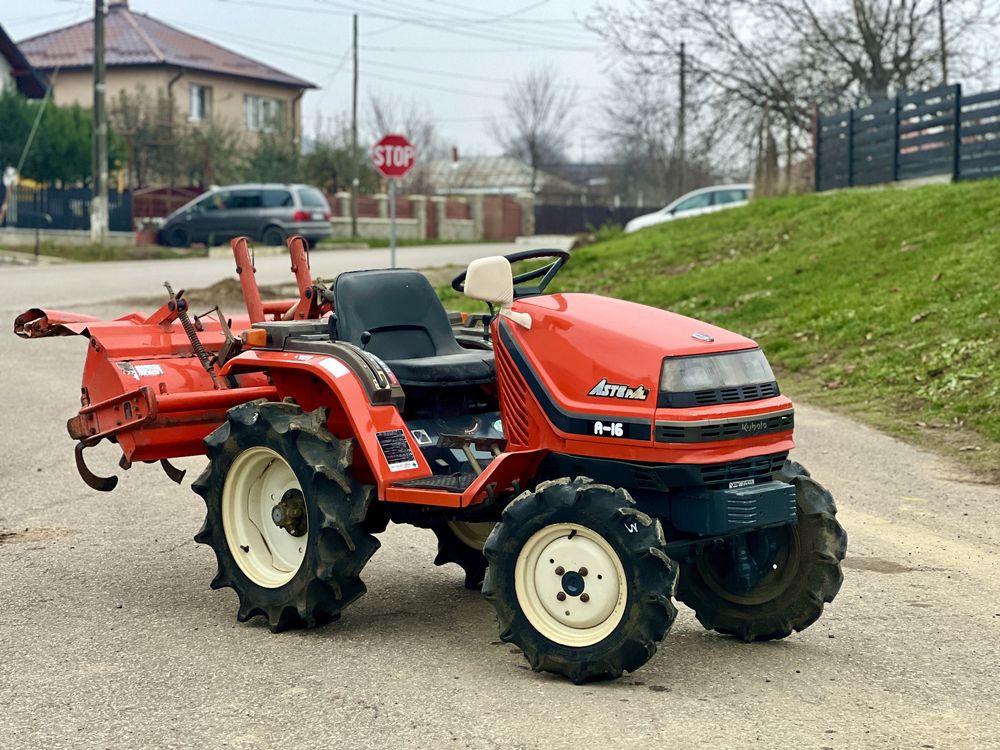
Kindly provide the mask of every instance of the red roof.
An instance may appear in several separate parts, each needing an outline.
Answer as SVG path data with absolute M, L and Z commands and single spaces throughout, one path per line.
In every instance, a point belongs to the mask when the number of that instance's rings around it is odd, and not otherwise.
M 248 78 L 298 88 L 317 88 L 314 84 L 224 48 L 212 42 L 187 33 L 142 13 L 132 12 L 126 2 L 112 2 L 105 19 L 105 63 L 108 68 L 134 66 L 164 65 Z M 43 70 L 91 67 L 93 63 L 93 21 L 90 20 L 20 41 L 18 46 L 34 67 Z

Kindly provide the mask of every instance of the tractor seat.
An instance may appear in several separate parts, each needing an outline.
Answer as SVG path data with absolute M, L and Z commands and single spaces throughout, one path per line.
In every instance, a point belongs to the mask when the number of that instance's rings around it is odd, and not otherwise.
M 495 381 L 494 356 L 491 351 L 465 349 L 458 344 L 441 301 L 426 278 L 416 271 L 407 268 L 348 272 L 338 275 L 334 287 L 334 305 L 336 313 L 336 338 L 353 344 L 377 356 L 386 362 L 403 386 L 435 387 L 485 384 Z

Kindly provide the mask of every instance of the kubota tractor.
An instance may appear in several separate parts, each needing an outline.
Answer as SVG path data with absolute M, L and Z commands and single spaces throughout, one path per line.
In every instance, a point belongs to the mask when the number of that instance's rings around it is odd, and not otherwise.
M 670 312 L 589 294 L 543 293 L 570 255 L 560 250 L 536 250 L 476 260 L 452 284 L 496 314 L 449 317 L 427 279 L 412 269 L 343 272 L 329 288 L 311 278 L 304 240 L 288 241 L 300 298 L 286 302 L 261 302 L 245 237 L 232 242 L 249 315 L 229 320 L 218 310 L 192 317 L 182 291 L 149 316 L 136 313 L 111 321 L 35 308 L 16 318 L 15 331 L 25 337 L 78 334 L 89 338 L 80 413 L 68 422 L 82 476 L 94 489 L 112 490 L 118 478 L 96 476 L 85 466 L 83 450 L 106 438 L 122 449 L 121 467 L 160 460 L 171 479 L 182 480 L 168 459 L 207 453 L 209 465 L 192 485 L 208 507 L 197 541 L 212 546 L 219 564 L 212 588 L 232 587 L 239 596 L 239 621 L 262 615 L 273 631 L 328 624 L 366 590 L 360 576 L 389 521 L 431 528 L 439 540 L 436 564 L 456 562 L 496 609 L 502 639 L 518 645 L 534 669 L 555 672 L 578 682 L 618 676 L 647 662 L 675 619 L 674 597 L 692 608 L 703 626 L 750 642 L 782 638 L 813 623 L 840 589 L 847 540 L 830 494 L 787 454 L 792 448 L 793 411 L 759 346 L 747 338 Z M 512 278 L 511 262 L 528 260 L 535 264 Z

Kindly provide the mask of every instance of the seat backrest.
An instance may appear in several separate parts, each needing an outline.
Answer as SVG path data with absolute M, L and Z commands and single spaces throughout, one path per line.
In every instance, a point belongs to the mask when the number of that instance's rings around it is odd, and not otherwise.
M 337 278 L 334 287 L 334 305 L 336 313 L 338 338 L 362 347 L 385 360 L 411 359 L 461 352 L 450 325 L 446 311 L 428 280 L 419 272 L 408 269 L 384 269 L 341 273 Z M 363 339 L 366 332 L 370 334 L 366 344 Z

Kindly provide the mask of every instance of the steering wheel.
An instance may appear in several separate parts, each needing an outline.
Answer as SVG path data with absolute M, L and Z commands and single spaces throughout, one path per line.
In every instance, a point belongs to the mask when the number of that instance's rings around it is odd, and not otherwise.
M 511 264 L 521 261 L 543 258 L 555 258 L 552 262 L 517 275 L 513 276 L 514 294 L 514 299 L 542 294 L 544 290 L 563 266 L 568 262 L 570 255 L 568 251 L 552 248 L 541 248 L 515 252 L 504 256 Z M 467 274 L 467 269 L 454 278 L 452 282 L 452 287 L 455 291 L 464 292 L 464 285 Z M 518 285 L 541 278 L 537 285 L 518 288 Z

